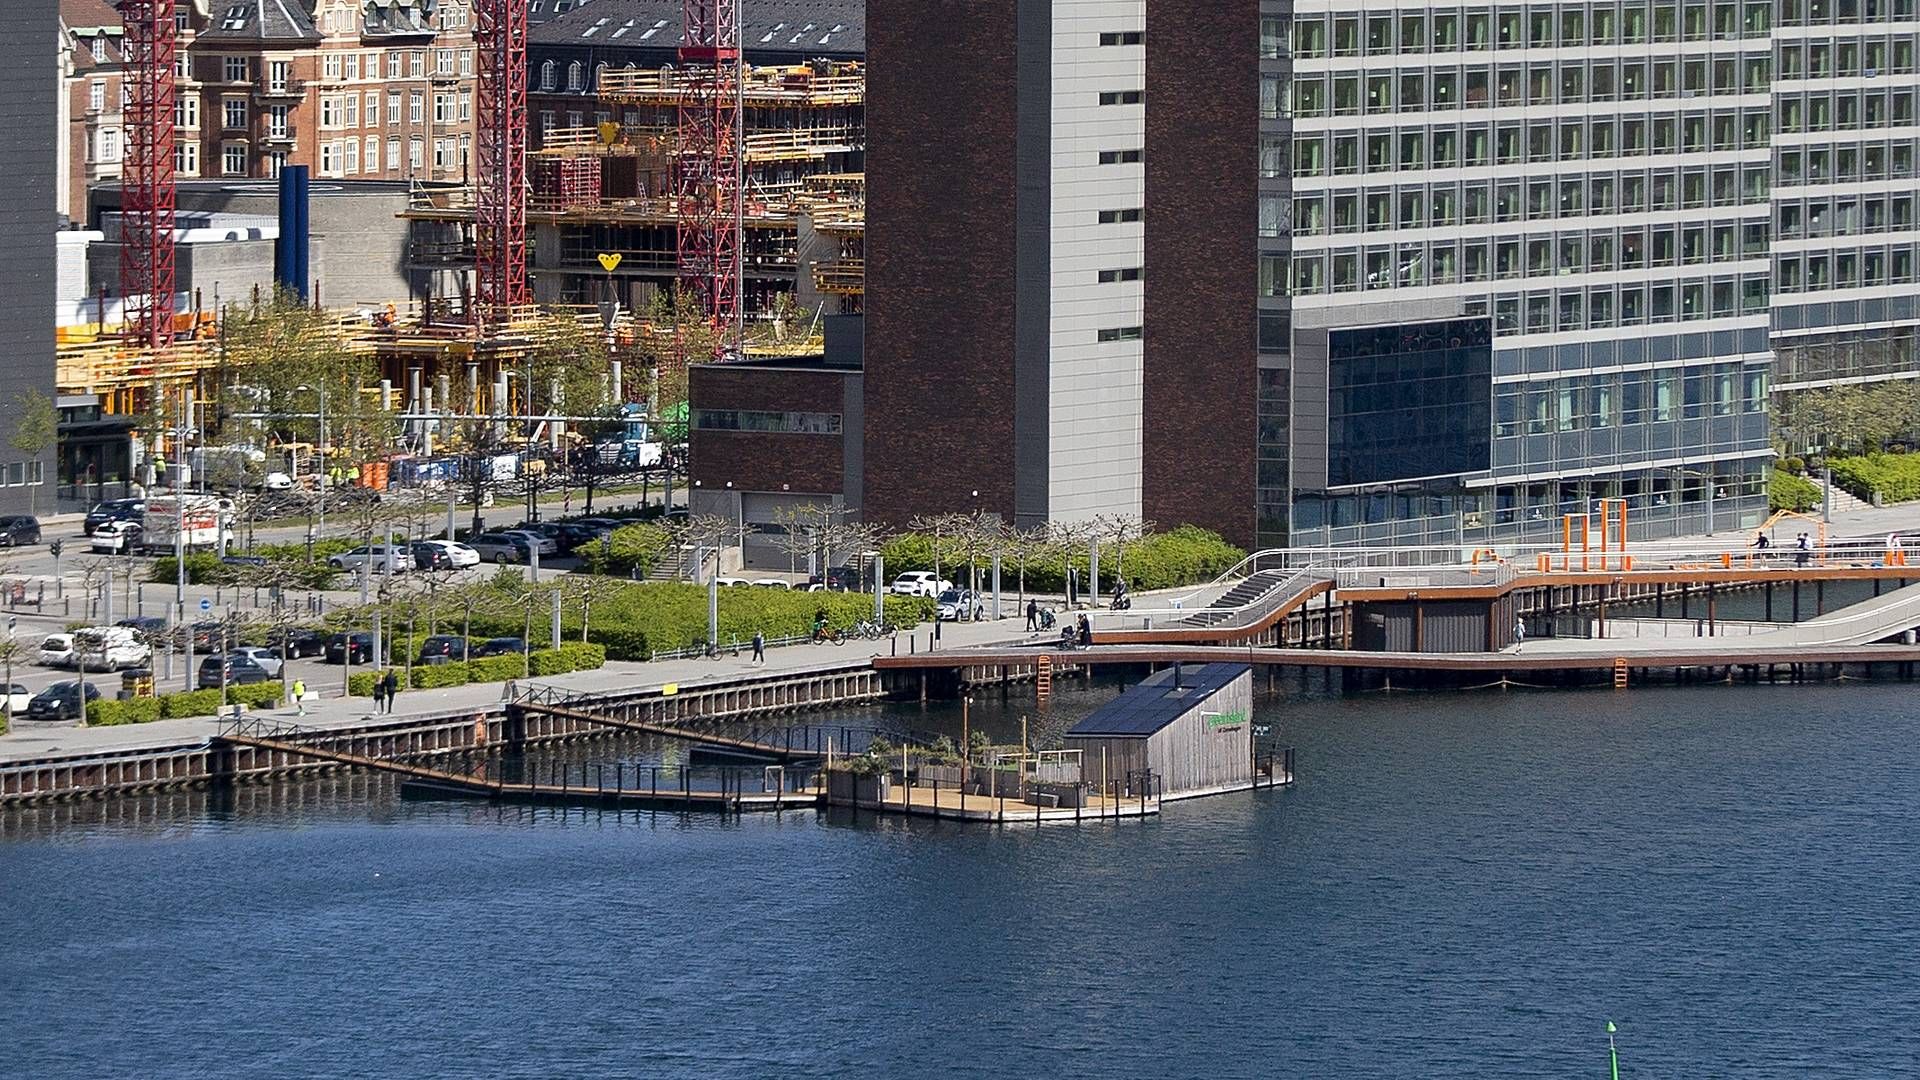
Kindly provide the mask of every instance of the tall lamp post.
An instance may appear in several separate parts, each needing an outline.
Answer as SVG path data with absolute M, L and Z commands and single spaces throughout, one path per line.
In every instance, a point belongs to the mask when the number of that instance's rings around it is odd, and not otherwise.
M 325 449 L 327 440 L 326 423 L 326 395 L 324 384 L 311 387 L 303 384 L 295 388 L 299 392 L 315 392 L 318 400 L 318 432 L 315 450 L 315 466 L 318 490 L 318 534 L 325 535 L 325 504 L 327 488 L 327 474 L 325 464 Z

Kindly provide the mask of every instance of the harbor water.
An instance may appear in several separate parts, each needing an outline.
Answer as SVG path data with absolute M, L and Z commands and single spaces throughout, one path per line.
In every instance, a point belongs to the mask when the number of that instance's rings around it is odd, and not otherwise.
M 1142 822 L 999 828 L 810 811 L 740 817 L 547 809 L 401 799 L 387 780 L 345 775 L 218 796 L 184 793 L 0 812 L 0 1039 L 8 1075 L 22 1077 L 642 1076 L 1605 1077 L 1607 1020 L 1618 1023 L 1622 1076 L 1873 1077 L 1912 1075 L 1919 1060 L 1920 711 L 1907 684 L 1339 696 L 1293 682 L 1262 700 L 1258 716 L 1298 752 L 1297 787 L 1186 802 Z M 845 718 L 958 731 L 952 706 L 851 711 Z M 971 720 L 1005 737 L 1030 708 L 983 698 Z M 1049 724 L 1083 714 L 1114 691 L 1105 685 L 1064 690 Z

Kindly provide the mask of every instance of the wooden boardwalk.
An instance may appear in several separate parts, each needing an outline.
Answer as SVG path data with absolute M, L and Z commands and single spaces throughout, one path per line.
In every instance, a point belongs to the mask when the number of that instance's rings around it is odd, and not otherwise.
M 1743 668 L 1796 665 L 1920 664 L 1920 645 L 1806 646 L 1771 648 L 1740 644 L 1752 639 L 1735 637 L 1722 647 L 1680 649 L 1663 646 L 1661 639 L 1634 639 L 1594 644 L 1580 650 L 1556 650 L 1550 638 L 1531 643 L 1518 652 L 1470 653 L 1421 653 L 1248 646 L 1160 645 L 1099 645 L 1070 651 L 1014 647 L 959 650 L 873 658 L 876 671 L 928 670 L 1036 663 L 1042 655 L 1049 657 L 1054 668 L 1093 665 L 1166 665 L 1176 663 L 1239 662 L 1262 666 L 1481 673 L 1612 670 L 1623 660 L 1628 668 L 1638 670 L 1708 667 Z
M 824 756 L 824 750 L 744 739 L 616 716 L 606 712 L 584 710 L 565 705 L 534 701 L 517 701 L 509 708 L 536 712 L 604 726 L 637 734 L 691 741 L 701 745 L 720 748 L 740 754 L 783 762 L 818 759 Z
M 953 788 L 891 785 L 885 800 L 830 799 L 827 804 L 889 814 L 992 824 L 1034 824 L 1082 822 L 1146 817 L 1160 813 L 1161 801 L 1157 796 L 1137 799 L 1090 796 L 1085 807 L 1043 807 L 1008 798 L 965 793 Z

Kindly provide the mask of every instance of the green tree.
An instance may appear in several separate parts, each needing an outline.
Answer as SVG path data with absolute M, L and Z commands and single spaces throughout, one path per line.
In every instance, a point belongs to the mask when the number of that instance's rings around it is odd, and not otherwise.
M 43 391 L 33 389 L 15 394 L 13 403 L 16 415 L 9 445 L 24 455 L 37 461 L 43 453 L 54 445 L 57 435 L 58 414 L 54 401 Z M 30 512 L 37 512 L 37 494 L 40 484 L 29 486 Z

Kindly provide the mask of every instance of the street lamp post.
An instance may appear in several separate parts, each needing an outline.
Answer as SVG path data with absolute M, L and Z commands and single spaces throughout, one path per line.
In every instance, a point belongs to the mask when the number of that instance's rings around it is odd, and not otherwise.
M 325 506 L 327 483 L 327 475 L 325 466 L 326 426 L 326 392 L 323 384 L 310 387 L 304 384 L 295 388 L 300 392 L 315 392 L 318 400 L 318 433 L 315 451 L 315 466 L 318 490 L 318 532 L 323 536 L 325 529 Z

